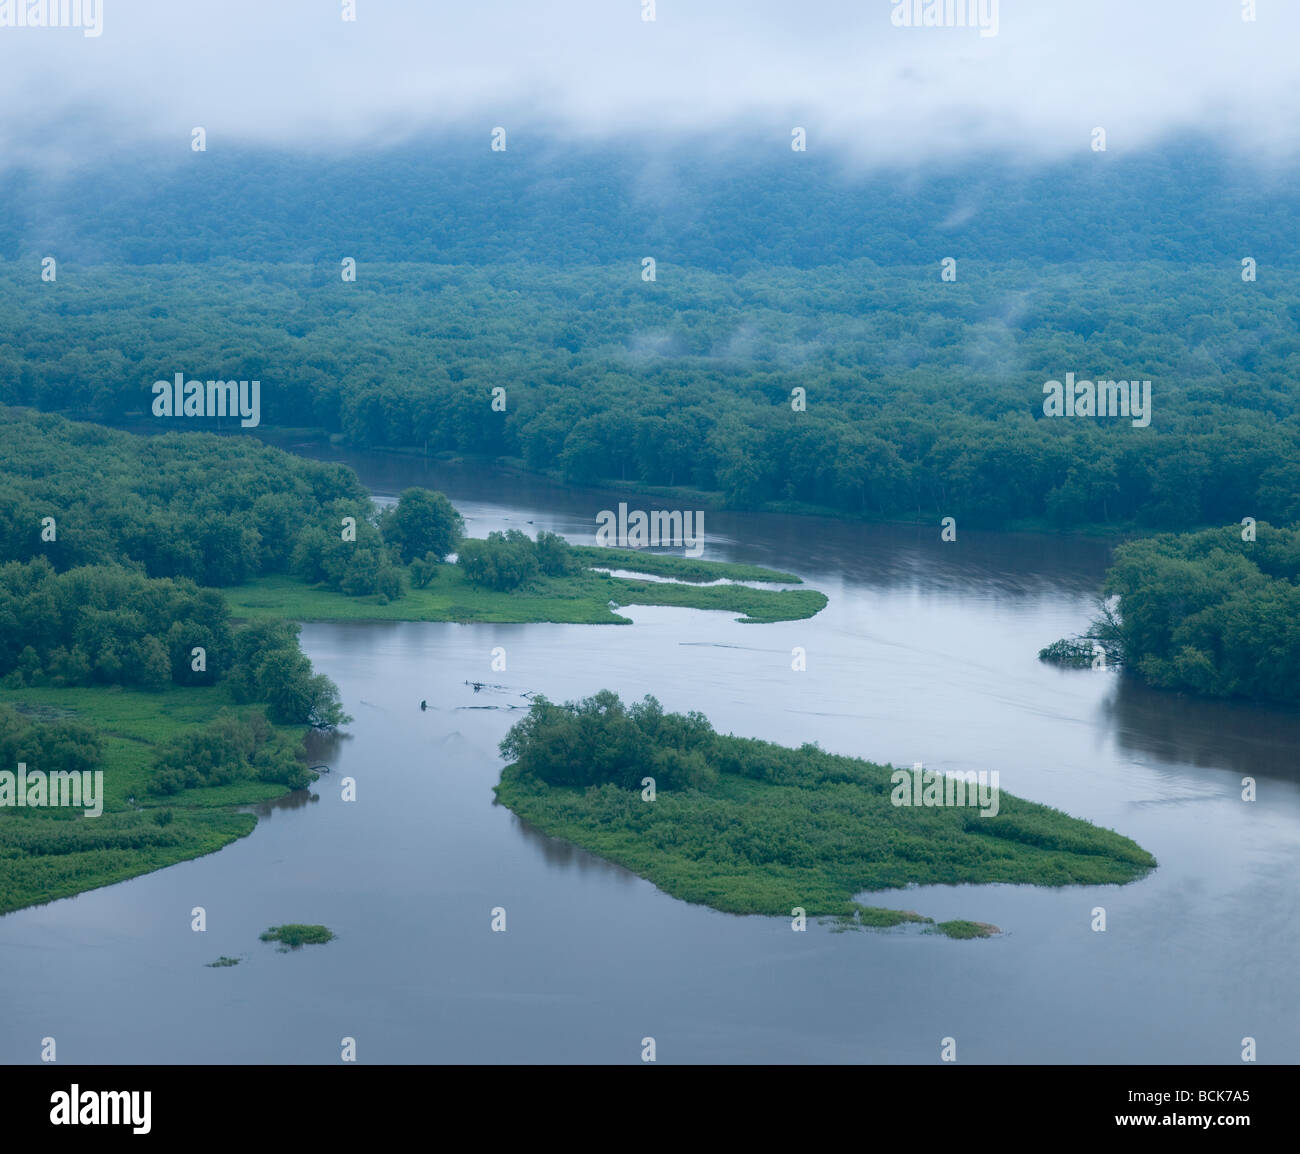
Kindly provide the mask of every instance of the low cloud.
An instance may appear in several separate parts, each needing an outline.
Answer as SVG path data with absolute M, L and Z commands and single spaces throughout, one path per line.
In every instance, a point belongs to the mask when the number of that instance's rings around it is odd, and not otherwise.
M 907 166 L 995 154 L 1031 162 L 1088 151 L 1093 128 L 1105 127 L 1109 152 L 1140 150 L 1169 134 L 1209 134 L 1260 159 L 1291 157 L 1300 134 L 1300 87 L 1292 83 L 1294 45 L 1300 42 L 1300 4 L 1260 3 L 1256 21 L 1244 21 L 1239 0 L 999 0 L 996 37 L 969 28 L 893 26 L 894 0 L 710 0 L 659 0 L 654 22 L 643 21 L 641 0 L 480 0 L 464 5 L 356 0 L 357 21 L 344 22 L 338 0 L 102 0 L 102 35 L 89 39 L 73 28 L 0 28 L 0 157 L 50 166 L 147 143 L 188 151 L 191 127 L 204 126 L 211 150 L 227 143 L 331 151 L 398 144 L 443 131 L 483 133 L 504 124 L 516 140 L 541 132 L 553 140 L 654 136 L 667 146 L 683 135 L 725 151 L 734 139 L 768 138 L 786 150 L 794 125 L 807 129 L 809 150 L 828 150 L 859 166 Z

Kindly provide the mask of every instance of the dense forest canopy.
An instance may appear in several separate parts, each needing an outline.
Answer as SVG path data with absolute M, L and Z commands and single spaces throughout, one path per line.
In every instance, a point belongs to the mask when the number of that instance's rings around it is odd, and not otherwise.
M 144 437 L 0 405 L 0 482 L 0 561 L 41 559 L 59 569 L 102 564 L 138 566 L 150 577 L 175 577 L 215 586 L 238 585 L 254 577 L 284 572 L 353 595 L 378 594 L 391 600 L 403 595 L 397 564 L 410 559 L 426 569 L 441 562 L 458 544 L 464 523 L 444 495 L 413 487 L 381 514 L 350 468 L 303 459 L 250 438 L 176 434 Z
M 149 578 L 133 570 L 111 565 L 90 565 L 58 574 L 46 559 L 0 564 L 0 686 L 49 685 L 62 688 L 112 685 L 156 691 L 172 686 L 223 684 L 236 702 L 266 702 L 272 722 L 334 728 L 343 720 L 337 689 L 325 675 L 316 675 L 298 643 L 298 626 L 283 621 L 236 626 L 222 595 L 184 580 Z
M 0 270 L 0 325 L 12 334 L 0 347 L 0 402 L 63 410 L 111 422 L 138 414 L 161 428 L 194 431 L 204 419 L 148 417 L 152 383 L 174 375 L 261 380 L 262 431 L 319 427 L 358 445 L 509 457 L 577 483 L 607 480 L 707 489 L 737 507 L 789 501 L 870 517 L 955 516 L 974 526 L 1036 520 L 1063 527 L 1109 523 L 1176 529 L 1252 516 L 1286 524 L 1300 513 L 1300 430 L 1293 382 L 1300 377 L 1300 281 L 1289 277 L 1244 284 L 1233 265 L 1046 268 L 960 264 L 957 283 L 942 283 L 938 263 L 925 268 L 772 269 L 739 277 L 661 266 L 657 283 L 640 282 L 637 264 L 586 270 L 372 266 L 353 285 L 302 266 L 64 270 L 56 287 L 13 265 Z M 1043 384 L 1073 371 L 1081 379 L 1151 379 L 1150 427 L 1122 418 L 1045 418 Z M 288 478 L 248 490 L 256 495 L 284 487 Z M 505 389 L 505 411 L 492 408 L 495 388 Z M 806 411 L 794 410 L 794 389 L 804 389 Z
M 0 407 L 0 560 L 25 560 L 41 555 L 61 569 L 83 564 L 138 562 L 150 576 L 185 577 L 209 585 L 234 585 L 255 574 L 286 569 L 300 526 L 338 500 L 369 506 L 369 496 L 352 471 L 341 466 L 309 461 L 264 446 L 253 438 L 160 436 L 139 437 L 83 423 Z M 42 538 L 43 518 L 54 518 L 53 534 Z
M 1091 154 L 1047 167 L 973 166 L 918 172 L 849 173 L 830 158 L 754 141 L 714 154 L 693 146 L 655 153 L 633 144 L 575 148 L 518 135 L 504 154 L 479 141 L 445 141 L 348 160 L 221 149 L 192 158 L 84 169 L 53 184 L 17 169 L 0 177 L 8 213 L 0 235 L 0 400 L 115 422 L 141 414 L 181 430 L 215 426 L 221 419 L 149 417 L 152 384 L 175 376 L 261 382 L 261 430 L 317 427 L 356 445 L 503 457 L 572 481 L 694 487 L 734 506 L 812 507 L 872 518 L 954 516 L 967 525 L 1127 526 L 1182 529 L 1252 516 L 1284 524 L 1300 517 L 1300 428 L 1294 383 L 1300 376 L 1300 195 L 1285 174 L 1259 172 L 1195 139 L 1137 157 Z M 1046 418 L 1042 386 L 1070 372 L 1080 379 L 1151 380 L 1151 425 L 1136 429 L 1127 418 Z M 53 253 L 60 263 L 56 282 L 41 281 L 40 260 Z M 943 258 L 956 259 L 957 280 L 940 280 Z M 1244 258 L 1258 262 L 1258 281 L 1242 280 Z M 358 261 L 355 283 L 340 276 L 346 257 Z M 644 257 L 657 260 L 654 281 L 642 280 Z

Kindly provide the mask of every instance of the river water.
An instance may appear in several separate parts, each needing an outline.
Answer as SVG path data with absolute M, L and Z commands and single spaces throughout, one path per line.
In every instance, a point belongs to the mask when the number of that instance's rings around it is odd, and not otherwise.
M 33 1062 L 50 1034 L 64 1063 L 333 1062 L 350 1036 L 361 1062 L 637 1062 L 649 1036 L 661 1062 L 938 1062 L 942 1038 L 955 1038 L 958 1062 L 1239 1062 L 1243 1037 L 1255 1037 L 1261 1063 L 1300 1061 L 1299 893 L 1294 874 L 1300 840 L 1300 718 L 1286 711 L 1188 700 L 1143 689 L 1110 670 L 1059 670 L 1035 659 L 1040 646 L 1085 626 L 1109 548 L 1097 541 L 963 531 L 944 544 L 937 527 L 860 526 L 815 519 L 707 511 L 705 558 L 755 562 L 797 573 L 831 600 L 813 620 L 743 626 L 724 613 L 632 606 L 632 626 L 347 623 L 305 625 L 301 639 L 316 667 L 337 681 L 354 724 L 314 750 L 333 770 L 310 790 L 267 809 L 254 834 L 213 855 L 99 891 L 0 917 L 0 1062 Z M 840 934 L 815 923 L 795 934 L 788 920 L 731 916 L 674 900 L 628 872 L 532 831 L 492 799 L 502 762 L 495 748 L 534 690 L 564 701 L 608 687 L 629 701 L 651 692 L 670 710 L 702 710 L 719 730 L 936 770 L 999 770 L 1001 788 L 1122 832 L 1155 854 L 1160 868 L 1128 887 L 929 886 L 872 896 L 873 903 L 996 923 L 1002 936 L 964 943 L 910 929 Z M 466 516 L 472 536 L 499 528 L 548 529 L 589 544 L 600 509 L 616 509 L 619 495 L 562 489 L 504 474 L 393 457 L 340 454 L 384 500 L 413 483 L 444 489 Z M 283 954 L 256 939 L 269 924 L 320 921 L 339 935 L 331 944 Z M 192 907 L 207 910 L 207 932 L 191 931 Z M 222 954 L 244 959 L 236 968 L 204 968 Z M 341 800 L 342 777 L 356 780 L 356 801 Z M 1256 779 L 1257 801 L 1241 800 L 1245 776 Z M 807 651 L 807 671 L 792 670 L 793 647 Z M 491 669 L 493 647 L 505 648 L 507 670 Z M 490 929 L 495 907 L 505 909 L 506 932 Z M 1094 907 L 1105 907 L 1106 931 L 1093 931 Z

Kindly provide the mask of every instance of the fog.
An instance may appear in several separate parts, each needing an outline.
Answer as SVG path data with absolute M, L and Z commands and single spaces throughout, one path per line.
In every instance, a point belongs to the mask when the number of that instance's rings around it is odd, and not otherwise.
M 17 8 L 58 9 L 60 0 L 0 0 L 0 162 L 58 166 L 144 146 L 188 152 L 192 127 L 205 127 L 209 151 L 227 143 L 331 151 L 406 143 L 443 132 L 482 133 L 486 149 L 492 127 L 579 141 L 616 136 L 668 141 L 687 136 L 723 151 L 737 139 L 768 135 L 779 144 L 798 126 L 806 129 L 809 152 L 823 150 L 856 165 L 914 165 L 989 155 L 1033 162 L 1090 150 L 1093 128 L 1105 127 L 1109 152 L 1140 150 L 1174 134 L 1205 134 L 1260 161 L 1290 158 L 1300 132 L 1300 88 L 1291 80 L 1300 32 L 1300 4 L 1260 0 L 1257 20 L 1242 20 L 1243 0 L 983 0 L 981 27 L 899 27 L 891 0 L 657 0 L 652 21 L 643 19 L 643 0 L 476 0 L 460 5 L 409 0 L 355 0 L 356 20 L 343 20 L 345 0 L 61 0 L 84 27 L 15 27 Z M 947 0 L 948 9 L 965 10 L 970 0 Z

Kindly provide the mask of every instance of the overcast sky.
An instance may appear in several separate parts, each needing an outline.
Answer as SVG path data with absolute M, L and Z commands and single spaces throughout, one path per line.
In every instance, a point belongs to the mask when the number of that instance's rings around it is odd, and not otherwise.
M 1200 130 L 1265 161 L 1290 158 L 1300 138 L 1300 0 L 1258 0 L 1258 20 L 1242 21 L 1242 0 L 999 0 L 996 35 L 982 36 L 977 28 L 897 28 L 890 19 L 896 0 L 657 0 L 655 22 L 642 21 L 642 0 L 356 0 L 357 21 L 341 20 L 341 0 L 101 0 L 102 35 L 87 38 L 79 29 L 0 28 L 0 162 L 56 162 L 152 139 L 188 152 L 191 127 L 204 126 L 211 149 L 227 141 L 329 149 L 392 143 L 444 128 L 485 134 L 496 125 L 563 136 L 711 133 L 722 147 L 729 133 L 808 131 L 808 146 L 871 164 L 942 160 L 974 152 L 1056 157 L 1087 149 L 1093 127 L 1105 127 L 1111 153 L 1144 148 L 1169 131 Z M 0 25 L 9 8 L 42 0 L 0 0 Z

